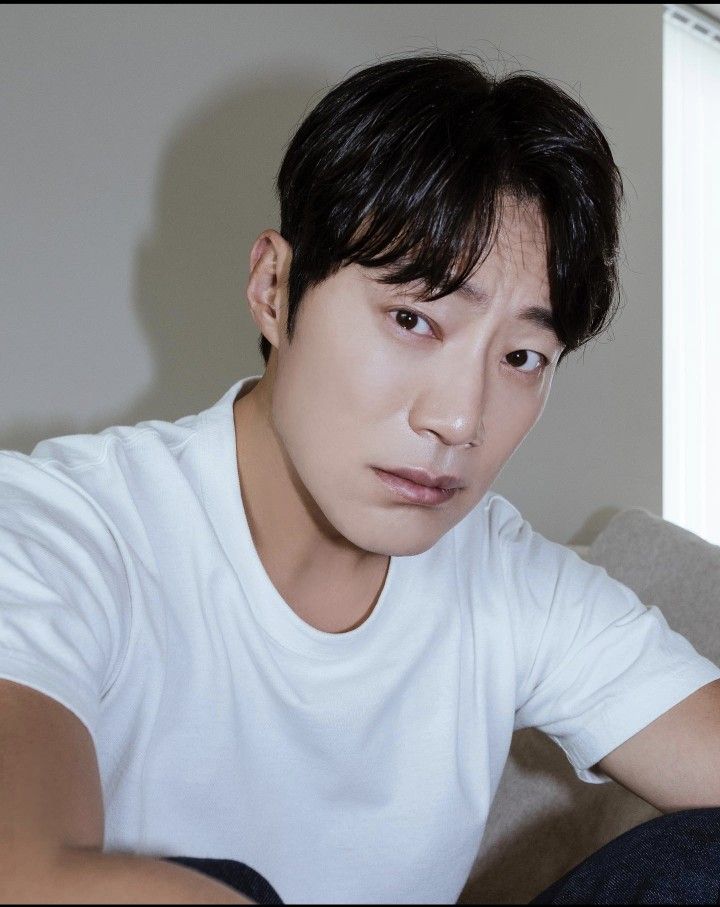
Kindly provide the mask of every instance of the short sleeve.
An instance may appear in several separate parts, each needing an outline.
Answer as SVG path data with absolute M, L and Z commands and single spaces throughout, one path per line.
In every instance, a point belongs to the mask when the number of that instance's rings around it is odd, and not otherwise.
M 580 780 L 590 783 L 603 783 L 612 780 L 602 772 L 589 770 L 596 762 L 703 685 L 720 678 L 720 668 L 700 654 L 685 637 L 672 630 L 657 606 L 646 607 L 631 589 L 608 575 L 606 569 L 586 562 L 573 550 L 543 538 L 514 508 L 515 516 L 505 525 L 503 554 L 508 597 L 514 610 L 516 633 L 520 636 L 515 729 L 534 727 L 545 733 L 562 748 Z
M 0 451 L 0 677 L 27 685 L 61 702 L 83 721 L 95 741 L 100 705 L 121 666 L 129 640 L 131 612 L 127 575 L 112 529 L 99 508 L 77 483 L 67 476 L 18 452 Z

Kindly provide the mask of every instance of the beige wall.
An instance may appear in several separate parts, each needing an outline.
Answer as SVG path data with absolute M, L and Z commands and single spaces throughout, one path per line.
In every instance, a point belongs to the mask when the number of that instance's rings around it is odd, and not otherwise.
M 249 245 L 261 228 L 278 225 L 272 182 L 286 141 L 310 104 L 352 68 L 375 62 L 379 56 L 430 48 L 478 51 L 499 71 L 527 68 L 555 79 L 581 98 L 603 126 L 626 179 L 628 197 L 623 274 L 625 305 L 609 336 L 568 361 L 558 374 L 543 418 L 494 485 L 546 536 L 560 542 L 587 542 L 617 508 L 636 505 L 661 513 L 661 4 L 193 5 L 4 6 L 0 8 L 0 108 L 3 134 L 0 251 L 2 354 L 0 358 L 0 447 L 28 452 L 39 439 L 154 418 L 175 419 L 209 406 L 236 378 L 263 370 L 244 293 Z

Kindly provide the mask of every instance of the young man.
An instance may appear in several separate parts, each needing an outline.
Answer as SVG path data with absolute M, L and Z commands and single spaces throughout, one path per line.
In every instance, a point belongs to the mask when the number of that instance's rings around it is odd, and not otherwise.
M 515 728 L 538 726 L 563 748 L 579 777 L 594 784 L 615 778 L 664 810 L 720 804 L 716 765 L 720 755 L 720 671 L 623 585 L 535 531 L 491 484 L 541 416 L 559 361 L 607 326 L 615 297 L 621 181 L 607 143 L 591 116 L 562 91 L 539 77 L 519 75 L 493 81 L 462 57 L 434 55 L 385 62 L 357 73 L 332 90 L 299 127 L 280 169 L 281 229 L 263 231 L 251 249 L 248 300 L 260 332 L 265 372 L 236 381 L 211 408 L 173 423 L 153 421 L 40 442 L 29 456 L 7 450 L 0 455 L 0 826 L 4 843 L 0 880 L 7 900 L 244 902 L 232 888 L 198 871 L 204 858 L 249 865 L 290 903 L 447 903 L 456 901 L 472 866 Z M 260 901 L 275 893 L 244 889 Z

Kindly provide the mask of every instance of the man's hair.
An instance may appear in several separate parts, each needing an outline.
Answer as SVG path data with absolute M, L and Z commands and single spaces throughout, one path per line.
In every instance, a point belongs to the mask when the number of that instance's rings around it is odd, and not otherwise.
M 565 91 L 538 75 L 516 72 L 502 78 L 491 77 L 459 54 L 435 53 L 386 61 L 358 71 L 333 88 L 303 120 L 287 149 L 276 180 L 281 210 L 280 233 L 293 249 L 288 279 L 287 338 L 292 341 L 300 303 L 306 291 L 351 263 L 380 270 L 380 280 L 391 285 L 419 282 L 424 300 L 433 300 L 457 290 L 491 251 L 501 226 L 503 199 L 536 201 L 544 218 L 550 298 L 555 329 L 564 347 L 560 360 L 606 328 L 615 313 L 622 179 L 605 138 L 593 117 Z M 261 334 L 260 351 L 267 365 L 272 346 Z

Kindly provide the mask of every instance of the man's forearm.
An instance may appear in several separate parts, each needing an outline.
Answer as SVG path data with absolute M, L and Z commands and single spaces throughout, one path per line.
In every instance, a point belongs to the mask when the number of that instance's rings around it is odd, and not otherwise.
M 29 862 L 0 883 L 2 903 L 64 903 L 73 904 L 126 903 L 252 904 L 256 903 L 225 884 L 186 867 L 157 858 L 118 853 L 108 854 L 93 850 L 65 849 L 55 859 L 48 861 L 38 860 Z

